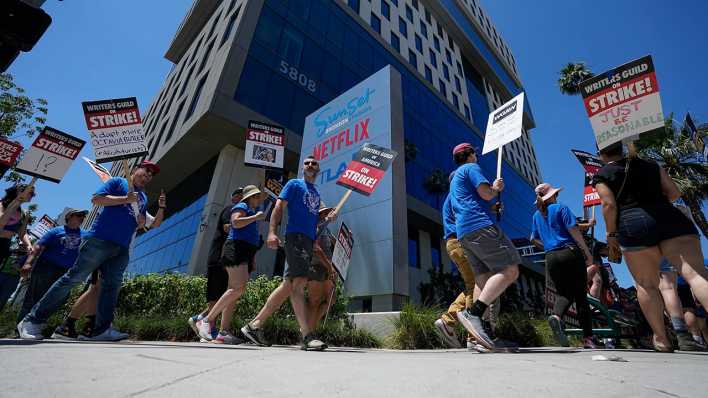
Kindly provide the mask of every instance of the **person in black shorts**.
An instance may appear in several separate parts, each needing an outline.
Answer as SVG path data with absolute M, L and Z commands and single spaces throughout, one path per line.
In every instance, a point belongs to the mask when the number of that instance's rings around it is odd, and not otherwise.
M 681 192 L 666 171 L 655 162 L 632 156 L 625 157 L 621 143 L 615 143 L 601 150 L 599 155 L 606 164 L 593 176 L 593 183 L 602 201 L 602 210 L 606 225 L 608 243 L 611 253 L 621 250 L 636 283 L 638 299 L 643 312 L 654 334 L 653 341 L 655 351 L 672 352 L 673 348 L 665 329 L 663 314 L 664 307 L 659 288 L 660 263 L 664 257 L 672 264 L 690 285 L 697 298 L 704 306 L 708 304 L 708 274 L 704 267 L 698 231 L 691 221 L 680 210 L 671 204 L 681 197 Z
M 284 186 L 274 208 L 270 222 L 267 243 L 269 248 L 276 249 L 282 244 L 276 233 L 286 207 L 288 212 L 288 221 L 286 231 L 285 249 L 287 264 L 283 275 L 285 282 L 269 297 L 269 302 L 277 302 L 276 298 L 271 299 L 275 293 L 290 292 L 290 298 L 303 338 L 302 350 L 323 350 L 328 346 L 315 337 L 308 323 L 308 311 L 305 293 L 313 252 L 313 248 L 317 233 L 318 217 L 321 204 L 319 191 L 314 183 L 320 170 L 318 161 L 312 156 L 304 158 L 303 167 L 304 178 L 290 180 Z M 256 345 L 267 345 L 263 332 L 262 323 L 266 316 L 265 312 L 274 312 L 277 308 L 267 302 L 256 318 L 241 329 L 242 333 Z M 332 211 L 326 218 L 327 223 L 336 219 L 336 212 Z
M 253 271 L 255 254 L 259 250 L 260 236 L 258 228 L 259 222 L 265 218 L 265 212 L 257 210 L 266 198 L 259 188 L 253 185 L 244 187 L 242 201 L 233 207 L 231 213 L 229 234 L 222 250 L 221 263 L 228 274 L 228 288 L 212 307 L 207 316 L 196 322 L 199 338 L 220 343 L 233 344 L 237 338 L 231 333 L 231 322 L 234 309 L 238 300 L 245 292 L 250 273 Z M 211 323 L 215 321 L 221 314 L 221 328 L 215 339 L 211 333 Z
M 221 264 L 221 253 L 230 229 L 230 220 L 232 208 L 243 199 L 243 187 L 238 187 L 231 193 L 231 203 L 224 207 L 218 218 L 213 240 L 211 245 L 207 262 L 207 282 L 206 291 L 207 307 L 199 314 L 194 315 L 188 318 L 188 323 L 195 333 L 199 335 L 198 331 L 196 327 L 196 322 L 204 318 L 211 310 L 216 302 L 224 293 L 228 287 L 228 274 Z M 218 330 L 213 322 L 211 331 L 213 339 L 217 337 Z

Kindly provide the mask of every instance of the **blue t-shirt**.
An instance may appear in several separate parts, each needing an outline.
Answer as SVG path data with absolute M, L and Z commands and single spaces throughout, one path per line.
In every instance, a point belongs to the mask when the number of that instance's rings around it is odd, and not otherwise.
M 132 204 L 121 204 L 123 205 L 107 206 L 103 207 L 99 215 L 94 222 L 88 236 L 118 244 L 125 247 L 129 247 L 133 235 L 138 225 Z M 125 196 L 128 192 L 128 188 L 127 179 L 120 177 L 113 177 L 100 186 L 94 195 L 99 196 Z M 136 191 L 138 194 L 138 208 L 141 215 L 146 216 L 147 195 L 141 191 Z
M 62 226 L 51 229 L 36 243 L 44 248 L 41 254 L 40 258 L 47 261 L 64 268 L 69 268 L 74 264 L 77 257 L 82 237 L 86 235 L 86 231 L 79 229 L 71 229 L 66 226 Z
M 442 209 L 442 219 L 444 230 L 444 239 L 446 240 L 456 234 L 456 228 L 455 215 L 452 208 L 451 200 L 451 196 L 452 195 L 448 194 L 444 202 Z
M 575 244 L 575 241 L 569 233 L 569 229 L 576 226 L 576 218 L 568 206 L 556 203 L 547 206 L 547 216 L 545 217 L 537 210 L 533 216 L 531 239 L 540 239 L 543 243 L 545 252 L 560 248 L 570 244 Z
M 240 228 L 235 228 L 231 225 L 227 240 L 238 240 L 245 241 L 255 246 L 258 246 L 260 238 L 258 230 L 259 221 L 251 223 L 244 227 Z M 231 214 L 237 211 L 241 212 L 243 216 L 249 217 L 254 215 L 257 213 L 249 207 L 246 203 L 242 202 L 232 206 Z
M 483 176 L 480 166 L 474 163 L 468 163 L 458 167 L 451 182 L 450 189 L 451 202 L 456 221 L 456 226 L 457 238 L 461 239 L 466 235 L 494 224 L 491 219 L 485 211 L 482 205 L 485 201 L 479 195 L 477 189 L 481 184 L 489 184 L 488 180 Z
M 287 182 L 283 188 L 279 197 L 281 199 L 287 201 L 288 217 L 288 221 L 286 229 L 286 234 L 295 233 L 301 233 L 315 240 L 319 209 L 320 207 L 320 195 L 315 185 L 307 182 L 303 179 L 294 179 Z

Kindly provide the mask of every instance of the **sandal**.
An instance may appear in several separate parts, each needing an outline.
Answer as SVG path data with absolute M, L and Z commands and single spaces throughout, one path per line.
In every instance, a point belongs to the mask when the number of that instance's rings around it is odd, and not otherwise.
M 654 349 L 655 351 L 663 353 L 673 353 L 674 351 L 672 344 L 668 346 L 658 341 L 656 335 L 654 335 L 652 340 Z

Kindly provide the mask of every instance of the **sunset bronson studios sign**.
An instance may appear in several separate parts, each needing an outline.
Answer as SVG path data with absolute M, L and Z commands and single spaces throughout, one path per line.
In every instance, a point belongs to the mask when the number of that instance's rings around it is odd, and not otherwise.
M 323 201 L 329 206 L 335 206 L 347 189 L 337 184 L 339 177 L 347 170 L 347 166 L 366 143 L 403 152 L 403 130 L 400 74 L 391 67 L 387 66 L 311 114 L 306 119 L 302 143 L 301 164 L 305 156 L 312 155 L 319 161 L 321 170 L 317 183 Z M 339 227 L 339 223 L 344 222 L 358 239 L 354 248 L 345 286 L 348 296 L 376 296 L 383 302 L 408 295 L 407 252 L 407 233 L 404 167 L 402 157 L 393 162 L 388 172 L 377 183 L 376 189 L 368 196 L 355 194 L 346 202 L 335 225 L 330 227 L 336 231 Z

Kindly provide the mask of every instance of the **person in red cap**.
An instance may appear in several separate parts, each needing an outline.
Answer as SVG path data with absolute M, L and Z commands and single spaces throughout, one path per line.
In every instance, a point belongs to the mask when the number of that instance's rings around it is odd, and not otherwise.
M 519 276 L 518 266 L 521 262 L 521 258 L 511 241 L 498 226 L 494 224 L 485 209 L 485 202 L 494 199 L 504 188 L 503 179 L 497 179 L 491 184 L 484 176 L 480 167 L 477 163 L 477 150 L 470 143 L 462 143 L 453 148 L 453 159 L 458 166 L 450 185 L 450 199 L 455 218 L 455 232 L 471 265 L 475 278 L 475 299 L 470 308 L 458 312 L 457 316 L 460 322 L 481 346 L 489 350 L 496 350 L 495 343 L 485 330 L 482 318 L 487 309 Z
M 73 287 L 82 282 L 95 270 L 101 270 L 101 287 L 93 333 L 87 340 L 100 341 L 115 341 L 127 338 L 127 335 L 116 330 L 111 327 L 124 271 L 129 261 L 129 247 L 135 231 L 145 225 L 147 197 L 144 191 L 154 175 L 160 172 L 159 166 L 149 161 L 144 161 L 135 167 L 131 173 L 132 186 L 129 186 L 127 179 L 120 177 L 111 178 L 101 185 L 92 197 L 92 203 L 103 208 L 82 243 L 77 260 L 71 268 L 55 283 L 17 326 L 21 338 L 38 340 L 43 338 L 42 329 L 48 318 L 65 303 Z M 158 200 L 159 209 L 152 225 L 153 229 L 160 225 L 164 217 L 166 198 L 163 191 Z
M 595 349 L 592 337 L 593 333 L 590 308 L 586 298 L 587 276 L 587 268 L 593 264 L 593 257 L 576 222 L 576 218 L 568 206 L 557 203 L 557 198 L 561 188 L 555 188 L 546 182 L 535 187 L 537 210 L 532 217 L 532 231 L 530 239 L 536 246 L 546 251 L 545 257 L 547 270 L 555 288 L 557 295 L 552 314 L 548 319 L 549 324 L 558 343 L 562 346 L 569 346 L 562 320 L 571 305 L 575 302 L 581 328 L 583 329 L 583 340 L 584 348 Z

